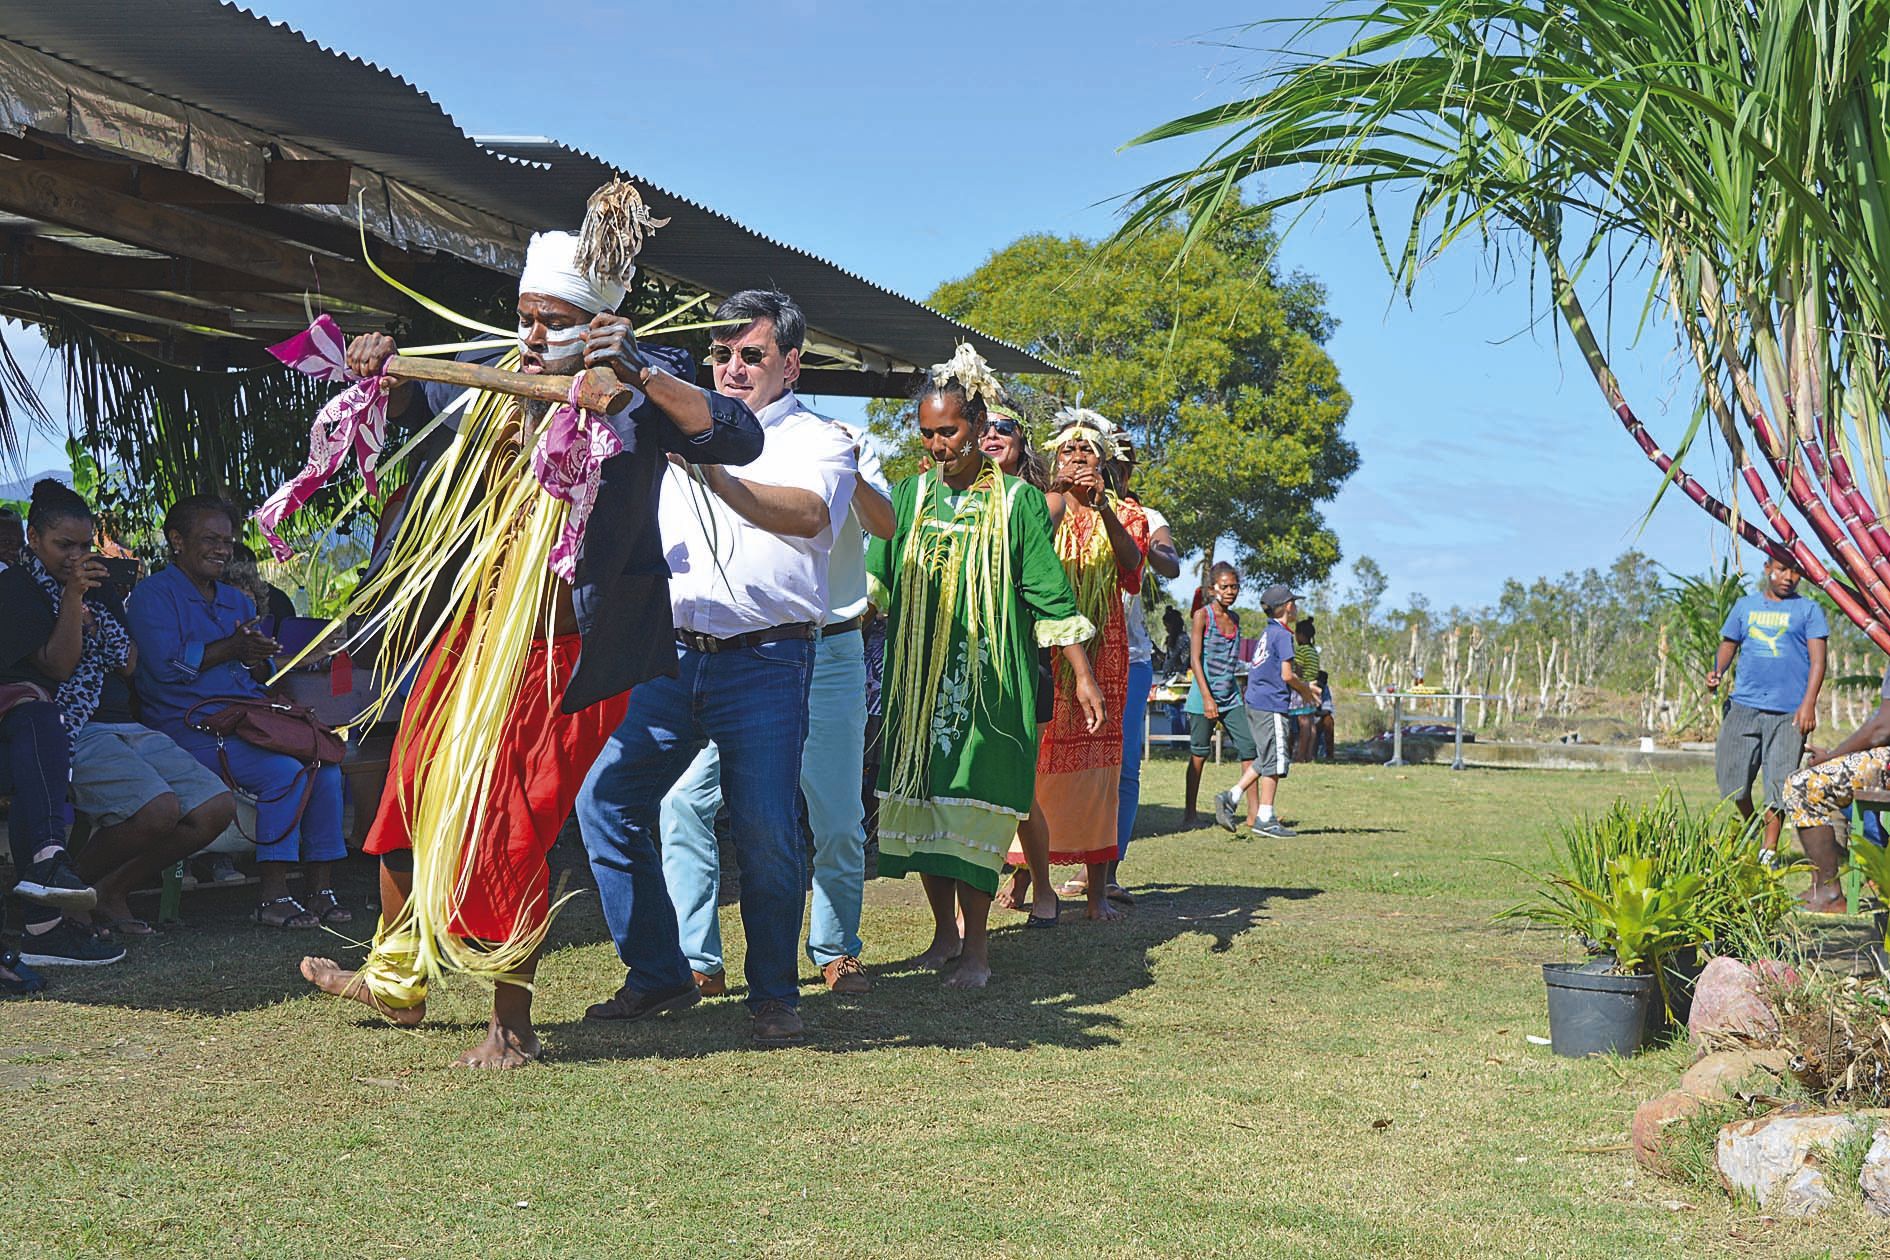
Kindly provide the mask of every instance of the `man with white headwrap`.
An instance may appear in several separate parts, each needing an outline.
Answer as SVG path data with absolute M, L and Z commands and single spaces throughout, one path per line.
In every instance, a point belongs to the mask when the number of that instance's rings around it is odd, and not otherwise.
M 546 856 L 570 812 L 588 766 L 622 717 L 631 688 L 677 668 L 668 611 L 668 577 L 657 521 L 660 480 L 672 457 L 698 463 L 745 465 L 761 452 L 761 429 L 745 404 L 695 387 L 691 357 L 685 351 L 638 347 L 630 321 L 613 313 L 624 297 L 634 246 L 600 265 L 576 235 L 552 231 L 532 238 L 517 299 L 520 371 L 559 374 L 606 366 L 636 392 L 628 409 L 606 418 L 624 449 L 602 463 L 601 481 L 572 581 L 554 583 L 551 636 L 536 638 L 501 734 L 463 883 L 445 932 L 476 942 L 510 942 L 542 927 L 550 906 Z M 395 765 L 365 849 L 382 856 L 382 929 L 367 962 L 357 974 L 319 957 L 303 960 L 303 975 L 327 992 L 357 998 L 406 1026 L 423 1019 L 426 990 L 420 935 L 394 927 L 414 890 L 414 798 L 422 791 L 446 689 L 453 685 L 471 621 L 462 614 L 444 633 L 413 688 L 396 748 Z M 513 1067 L 538 1057 L 527 964 L 497 986 L 488 1038 L 459 1061 L 473 1067 Z M 462 390 L 432 383 L 394 387 L 389 415 L 419 422 L 446 411 Z M 349 345 L 349 368 L 373 378 L 397 348 L 389 337 L 370 333 Z M 514 402 L 512 414 L 526 437 L 542 429 L 548 404 Z M 652 226 L 634 193 L 620 193 L 643 215 L 642 228 Z M 425 465 L 413 473 L 416 486 L 429 474 Z M 588 213 L 584 238 L 596 240 Z

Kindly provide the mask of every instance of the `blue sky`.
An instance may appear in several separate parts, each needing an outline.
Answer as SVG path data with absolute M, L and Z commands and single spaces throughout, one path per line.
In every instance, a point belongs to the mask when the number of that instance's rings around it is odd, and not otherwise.
M 516 4 L 261 0 L 259 12 L 413 80 L 474 134 L 544 134 L 572 143 L 915 298 L 968 271 L 1018 236 L 1038 230 L 1096 236 L 1112 229 L 1117 197 L 1189 160 L 1195 151 L 1176 145 L 1120 152 L 1120 144 L 1156 123 L 1230 98 L 1261 56 L 1227 46 L 1239 8 L 1196 0 L 925 4 L 783 0 L 779 3 Z M 1394 600 L 1421 591 L 1435 607 L 1493 601 L 1503 580 L 1606 564 L 1633 545 L 1680 572 L 1706 569 L 1725 549 L 1704 513 L 1671 492 L 1641 529 L 1658 477 L 1608 411 L 1579 357 L 1556 347 L 1549 324 L 1532 333 L 1526 284 L 1492 285 L 1472 252 L 1443 260 L 1410 305 L 1396 299 L 1354 205 L 1335 204 L 1299 222 L 1286 244 L 1286 262 L 1324 280 L 1341 329 L 1329 347 L 1355 400 L 1347 431 L 1362 453 L 1362 468 L 1327 510 L 1348 559 L 1367 553 L 1387 569 Z M 1638 413 L 1663 440 L 1675 442 L 1689 415 L 1688 388 L 1664 339 L 1651 335 L 1641 347 L 1618 346 L 1617 367 Z M 833 398 L 822 409 L 845 416 L 857 406 Z

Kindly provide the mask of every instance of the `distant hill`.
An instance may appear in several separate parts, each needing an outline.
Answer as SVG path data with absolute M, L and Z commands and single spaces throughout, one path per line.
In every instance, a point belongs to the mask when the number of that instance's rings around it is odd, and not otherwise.
M 69 486 L 73 483 L 70 470 L 61 468 L 49 468 L 33 474 L 23 479 L 0 483 L 0 500 L 29 500 L 32 486 L 41 480 L 51 478 Z

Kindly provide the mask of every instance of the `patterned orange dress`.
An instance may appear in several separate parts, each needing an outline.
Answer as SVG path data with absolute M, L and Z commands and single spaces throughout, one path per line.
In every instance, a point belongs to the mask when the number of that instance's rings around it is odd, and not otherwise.
M 1128 640 L 1122 595 L 1140 593 L 1149 533 L 1146 516 L 1137 505 L 1112 500 L 1110 506 L 1136 543 L 1139 553 L 1135 567 L 1127 572 L 1118 566 L 1101 516 L 1072 503 L 1056 533 L 1057 551 L 1077 595 L 1078 611 L 1103 630 L 1086 646 L 1105 707 L 1105 721 L 1090 733 L 1076 699 L 1074 676 L 1060 658 L 1055 669 L 1055 709 L 1039 745 L 1036 800 L 1048 828 L 1052 864 L 1093 864 L 1114 861 L 1117 853 L 1117 810 L 1128 671 Z M 1026 862 L 1020 845 L 1013 841 L 1008 861 L 1020 867 Z

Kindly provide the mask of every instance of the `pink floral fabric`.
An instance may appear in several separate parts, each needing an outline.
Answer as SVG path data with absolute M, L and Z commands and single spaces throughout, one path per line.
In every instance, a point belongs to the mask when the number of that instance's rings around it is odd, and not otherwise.
M 384 442 L 387 413 L 386 387 L 383 378 L 361 379 L 350 373 L 345 364 L 345 335 L 326 313 L 301 334 L 268 348 L 272 355 L 298 372 L 325 380 L 351 383 L 320 410 L 311 427 L 308 459 L 303 468 L 277 491 L 253 514 L 276 560 L 290 559 L 294 550 L 277 535 L 277 528 L 335 476 L 351 449 L 357 458 L 369 495 L 377 494 L 376 469 Z
M 535 477 L 546 492 L 570 505 L 568 516 L 549 559 L 549 568 L 565 582 L 573 581 L 582 550 L 585 529 L 599 490 L 603 462 L 625 450 L 623 442 L 603 417 L 578 409 L 573 401 L 555 409 L 533 453 L 532 464 Z

